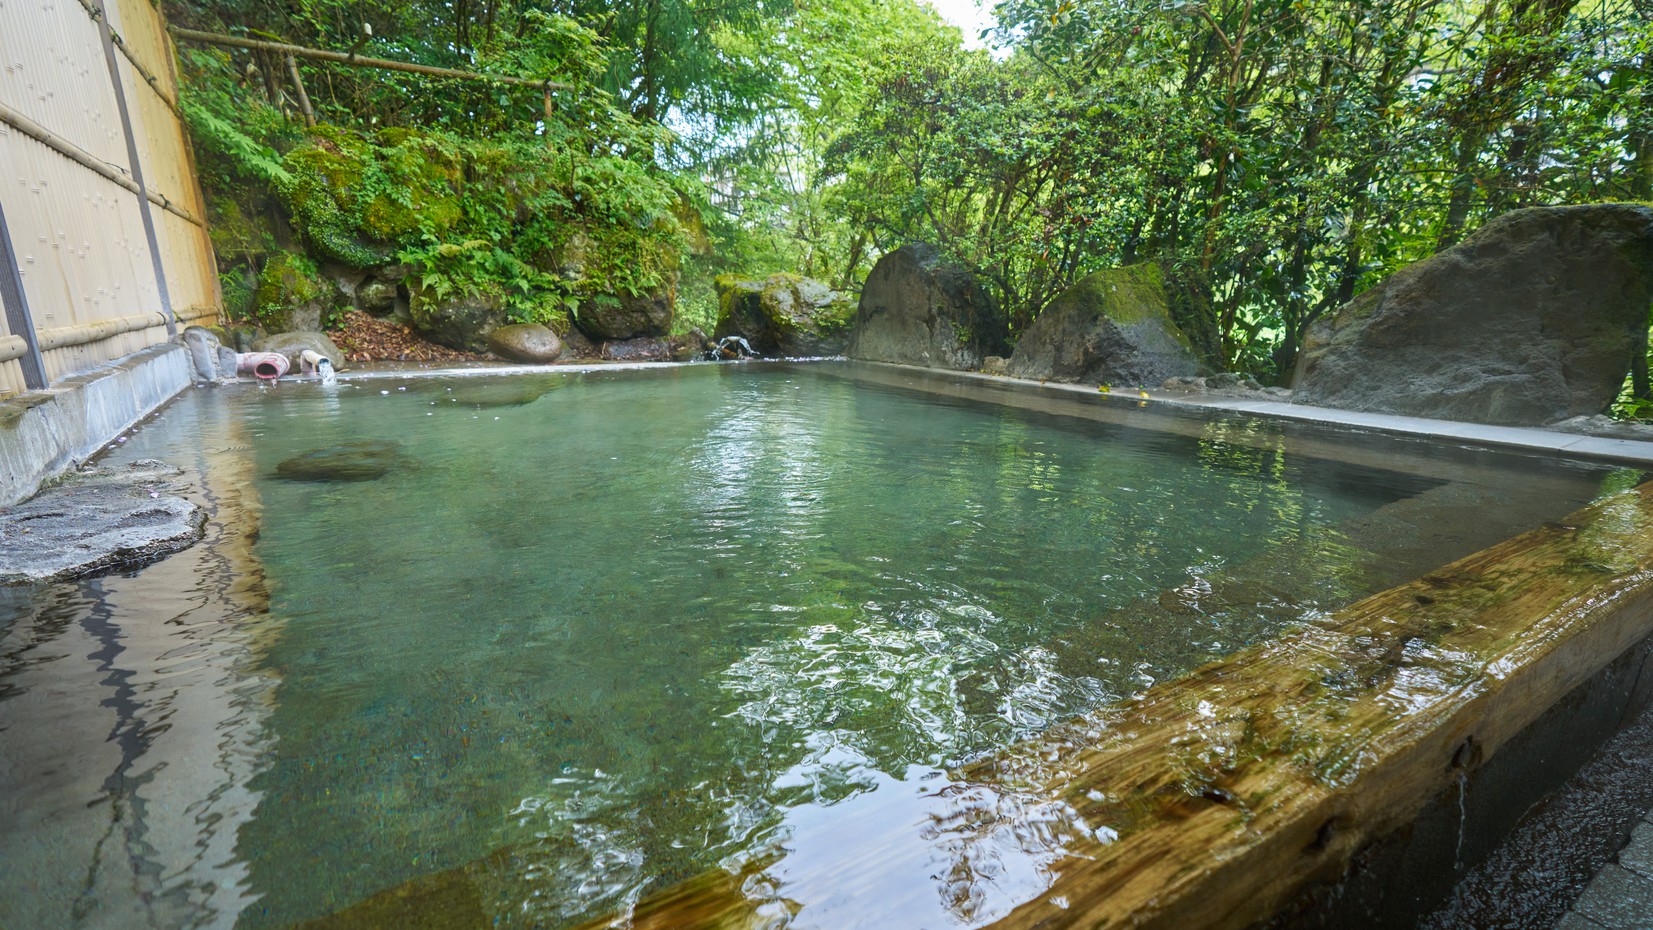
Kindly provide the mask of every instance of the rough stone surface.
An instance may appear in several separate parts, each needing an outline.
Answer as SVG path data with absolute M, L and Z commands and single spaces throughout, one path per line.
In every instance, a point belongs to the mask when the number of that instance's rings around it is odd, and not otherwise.
M 1653 441 L 1653 425 L 1614 420 L 1610 417 L 1600 414 L 1591 416 L 1579 416 L 1548 425 L 1546 429 L 1575 434 L 1640 441 Z
M 306 452 L 283 461 L 276 466 L 275 475 L 279 478 L 298 481 L 360 481 L 380 478 L 402 462 L 401 445 L 393 441 L 364 440 Z
M 1653 208 L 1623 204 L 1526 209 L 1500 216 L 1461 244 L 1405 268 L 1310 328 L 1297 364 L 1296 401 L 1349 409 L 1507 425 L 1535 426 L 1602 412 L 1615 396 L 1641 341 L 1653 288 Z
M 720 314 L 712 337 L 741 336 L 762 356 L 815 357 L 841 355 L 847 344 L 856 308 L 853 298 L 820 282 L 793 274 L 782 273 L 760 280 L 721 275 L 716 281 Z
M 335 370 L 341 369 L 345 360 L 344 355 L 326 334 L 318 332 L 288 332 L 268 335 L 257 340 L 252 344 L 252 351 L 278 353 L 287 357 L 291 374 L 297 374 L 302 371 L 300 356 L 306 349 L 327 357 Z
M 363 311 L 375 316 L 387 316 L 395 311 L 397 295 L 396 285 L 376 277 L 367 280 L 356 288 L 355 295 L 357 306 Z
M 291 253 L 282 252 L 272 256 L 261 271 L 254 297 L 255 309 L 260 320 L 272 328 L 282 330 L 318 330 L 330 286 L 307 259 Z
M 1008 322 L 973 275 L 964 269 L 944 262 L 935 246 L 916 242 L 883 256 L 865 281 L 846 352 L 852 358 L 956 370 L 978 369 L 986 355 L 1007 355 Z
M 715 343 L 707 338 L 699 328 L 693 328 L 686 334 L 670 337 L 669 344 L 671 360 L 679 362 L 708 359 L 715 351 Z
M 583 301 L 578 308 L 576 323 L 587 335 L 596 340 L 624 340 L 636 338 L 665 336 L 670 330 L 674 314 L 676 295 L 676 281 L 649 294 L 634 296 L 621 296 Z
M 1168 300 L 1159 267 L 1151 262 L 1123 268 L 1101 270 L 1086 277 L 1053 300 L 1021 335 L 1007 368 L 1015 377 L 1142 387 L 1159 384 L 1169 378 L 1193 376 L 1200 370 L 1190 343 L 1171 320 Z
M 495 329 L 507 323 L 502 298 L 496 293 L 471 294 L 439 297 L 430 288 L 418 287 L 410 291 L 409 313 L 412 327 L 432 341 L 457 350 L 481 353 L 488 351 L 487 337 Z
M 673 351 L 672 346 L 668 340 L 654 337 L 632 339 L 607 342 L 602 346 L 601 355 L 603 359 L 615 361 L 644 361 L 665 360 L 671 358 Z
M 1009 371 L 1008 366 L 1008 360 L 1001 356 L 988 356 L 983 361 L 981 369 L 984 373 L 996 375 L 1008 375 Z
M 565 345 L 565 357 L 590 358 L 599 357 L 601 349 L 599 344 L 593 342 L 576 327 L 571 327 L 561 336 Z
M 206 381 L 218 381 L 235 375 L 234 366 L 224 370 L 220 350 L 224 348 L 218 336 L 209 329 L 198 326 L 192 326 L 185 329 L 182 335 L 183 341 L 190 353 L 193 368 L 198 379 Z
M 553 362 L 562 355 L 565 346 L 557 334 L 545 326 L 537 324 L 508 324 L 497 328 L 490 333 L 487 340 L 489 348 L 494 354 L 506 359 L 533 364 L 541 364 Z
M 1574 912 L 1584 916 L 1611 930 L 1645 930 L 1653 925 L 1653 880 L 1610 863 L 1598 874 L 1574 905 Z
M 1286 388 L 1262 385 L 1249 375 L 1225 372 L 1206 377 L 1179 377 L 1168 379 L 1159 386 L 1164 390 L 1220 396 L 1253 397 L 1289 401 L 1293 392 Z
M 0 584 L 32 583 L 83 577 L 145 564 L 192 545 L 202 537 L 206 519 L 205 510 L 177 495 L 180 470 L 148 459 L 121 469 L 97 469 L 81 472 L 29 500 L 0 511 Z

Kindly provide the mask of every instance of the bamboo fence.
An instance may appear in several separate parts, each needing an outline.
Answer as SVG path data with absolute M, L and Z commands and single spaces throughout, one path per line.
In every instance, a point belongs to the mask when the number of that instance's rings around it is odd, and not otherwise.
M 177 108 L 178 85 L 172 44 L 160 9 L 148 0 L 40 0 L 26 4 L 0 2 L 0 234 L 0 396 L 35 389 L 162 341 L 191 323 L 215 323 L 221 303 L 203 203 L 188 138 Z

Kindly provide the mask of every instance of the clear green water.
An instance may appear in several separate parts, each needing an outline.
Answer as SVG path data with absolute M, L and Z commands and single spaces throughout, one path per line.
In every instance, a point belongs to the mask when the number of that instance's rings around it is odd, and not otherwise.
M 280 927 L 335 911 L 384 889 L 509 848 L 518 851 L 534 898 L 492 903 L 505 924 L 555 927 L 624 907 L 645 892 L 786 843 L 789 812 L 830 805 L 922 770 L 941 770 L 1246 645 L 1381 586 L 1386 571 L 1350 529 L 1377 510 L 1442 482 L 1300 455 L 1267 427 L 1243 420 L 1205 425 L 1192 438 L 856 384 L 799 367 L 706 366 L 646 373 L 561 374 L 503 382 L 472 378 L 390 379 L 194 396 L 128 443 L 121 457 L 188 458 L 190 447 L 247 444 L 263 509 L 256 548 L 269 587 L 269 612 L 194 637 L 194 649 L 158 655 L 128 679 L 141 734 L 172 723 L 172 705 L 141 706 L 177 675 L 212 674 L 235 712 L 211 724 L 226 775 L 207 799 L 173 798 L 198 823 L 228 815 L 234 843 L 216 831 L 211 881 L 160 866 L 155 887 L 201 926 Z M 84 624 L 132 581 L 89 582 L 53 604 L 44 594 L 0 617 L 0 715 L 11 697 L 45 687 L 51 617 Z M 274 479 L 277 463 L 307 451 L 362 439 L 400 442 L 404 463 L 376 481 L 309 483 Z M 99 790 L 142 798 L 167 778 L 139 753 Z M 177 658 L 232 638 L 234 659 L 179 667 Z M 0 756 L 30 730 L 0 730 Z M 49 844 L 52 818 L 22 819 Z M 13 844 L 3 865 L 38 868 Z

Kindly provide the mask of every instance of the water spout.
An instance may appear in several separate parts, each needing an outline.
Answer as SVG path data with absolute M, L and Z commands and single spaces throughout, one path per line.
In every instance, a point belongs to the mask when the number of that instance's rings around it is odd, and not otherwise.
M 715 347 L 708 352 L 708 359 L 713 360 L 731 360 L 761 357 L 752 348 L 745 338 L 737 335 L 731 335 L 720 338 Z
M 303 373 L 316 375 L 323 385 L 336 384 L 336 376 L 330 359 L 313 350 L 305 349 L 300 355 L 300 362 Z

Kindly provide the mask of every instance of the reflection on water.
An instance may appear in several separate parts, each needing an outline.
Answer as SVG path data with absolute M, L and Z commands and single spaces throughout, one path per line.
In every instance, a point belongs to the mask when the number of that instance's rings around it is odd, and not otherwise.
M 852 385 L 797 369 L 709 368 L 646 374 L 391 381 L 193 393 L 121 452 L 191 464 L 245 492 L 215 523 L 216 542 L 128 577 L 0 595 L 0 926 L 283 926 L 326 915 L 425 875 L 464 892 L 481 925 L 564 926 L 633 904 L 648 891 L 722 867 L 749 885 L 749 896 L 808 926 L 852 923 L 849 898 L 894 901 L 968 925 L 1003 914 L 1044 872 L 1077 823 L 1062 810 L 1023 807 L 1011 792 L 952 784 L 947 768 L 1258 640 L 1380 585 L 1393 571 L 1350 531 L 1440 483 L 1295 454 L 1276 426 L 1217 420 L 1191 439 Z M 398 441 L 407 460 L 380 480 L 332 484 L 269 481 L 277 463 L 308 451 L 360 440 Z M 255 505 L 269 610 L 248 609 L 248 563 L 223 556 Z M 236 478 L 201 450 L 252 465 Z M 878 860 L 842 861 L 848 847 L 883 849 Z

